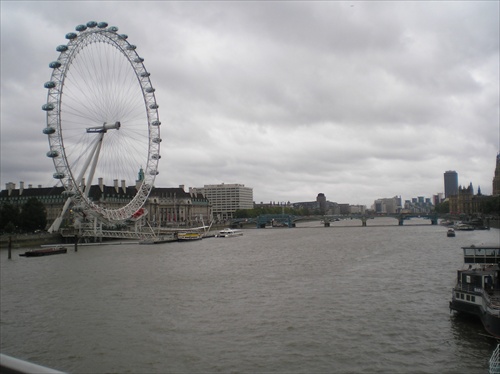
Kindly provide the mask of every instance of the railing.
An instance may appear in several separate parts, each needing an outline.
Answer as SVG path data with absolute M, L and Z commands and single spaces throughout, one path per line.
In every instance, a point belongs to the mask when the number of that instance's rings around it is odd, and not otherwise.
M 484 306 L 490 309 L 489 312 L 496 315 L 500 317 L 500 297 L 496 296 L 491 296 L 481 288 L 478 288 L 473 285 L 465 284 L 458 283 L 453 290 L 458 291 L 473 293 L 479 295 L 483 298 Z
M 29 374 L 33 373 L 42 374 L 64 374 L 63 372 L 42 366 L 18 359 L 8 356 L 4 354 L 0 354 L 0 373 L 5 374 Z
M 497 346 L 493 352 L 489 361 L 489 373 L 492 374 L 500 374 L 500 345 L 497 345 Z

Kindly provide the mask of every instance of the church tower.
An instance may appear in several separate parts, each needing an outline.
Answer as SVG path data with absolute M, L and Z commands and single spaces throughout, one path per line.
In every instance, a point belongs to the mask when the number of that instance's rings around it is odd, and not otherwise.
M 493 185 L 492 194 L 493 196 L 498 195 L 500 195 L 500 153 L 498 153 L 496 159 L 496 165 L 495 172 L 493 180 Z

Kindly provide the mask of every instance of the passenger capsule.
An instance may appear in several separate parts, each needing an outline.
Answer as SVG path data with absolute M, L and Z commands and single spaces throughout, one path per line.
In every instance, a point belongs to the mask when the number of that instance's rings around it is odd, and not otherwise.
M 51 127 L 47 127 L 43 129 L 43 133 L 47 135 L 49 135 L 55 133 L 55 128 Z
M 160 173 L 156 170 L 151 170 L 150 173 L 150 175 L 157 175 Z
M 149 108 L 152 109 L 158 109 L 159 107 L 156 103 L 154 104 L 149 105 Z
M 47 103 L 49 104 L 45 104 L 42 106 L 42 110 L 47 111 L 52 111 L 54 109 L 54 105 L 51 103 Z
M 128 39 L 128 35 L 126 34 L 121 34 L 120 33 L 119 38 L 124 40 Z
M 57 172 L 53 174 L 53 178 L 58 179 L 63 179 L 65 176 L 65 174 L 61 172 Z
M 102 29 L 107 27 L 108 25 L 108 23 L 104 22 L 99 22 L 97 25 L 97 27 Z
M 152 93 L 156 91 L 155 90 L 153 87 L 149 87 L 144 90 L 148 93 Z
M 60 52 L 64 52 L 68 50 L 68 46 L 66 45 L 58 45 L 60 46 L 56 47 L 56 51 Z
M 59 68 L 61 65 L 61 63 L 57 61 L 54 61 L 50 63 L 49 66 L 51 68 L 56 69 L 54 68 Z
M 82 24 L 81 25 L 77 25 L 75 29 L 77 31 L 81 32 L 86 30 L 87 28 L 87 26 Z
M 93 21 L 90 21 L 86 23 L 87 27 L 92 28 L 96 27 L 97 26 L 97 22 Z
M 161 125 L 161 122 L 157 120 L 154 121 L 150 124 L 153 126 L 157 126 Z
M 59 156 L 59 154 L 56 150 L 52 150 L 46 153 L 47 157 L 54 158 Z
M 153 139 L 152 142 L 159 144 L 162 140 L 162 139 L 157 137 Z
M 150 75 L 150 73 L 148 72 L 144 72 L 139 75 L 144 78 L 151 76 Z
M 117 32 L 119 30 L 118 27 L 114 26 L 110 26 L 112 27 L 109 27 L 109 31 L 113 32 Z
M 154 154 L 150 157 L 155 160 L 159 160 L 161 157 L 162 156 L 158 154 Z
M 45 88 L 50 89 L 56 87 L 56 83 L 52 81 L 49 81 L 45 83 L 44 86 Z
M 137 63 L 142 63 L 144 60 L 144 58 L 140 57 L 136 57 L 138 58 L 134 59 L 134 62 Z
M 66 39 L 72 40 L 76 38 L 77 38 L 77 34 L 72 32 L 71 33 L 67 33 L 65 36 Z
M 128 45 L 127 45 L 126 49 L 129 50 L 135 50 L 137 47 L 134 45 L 130 44 Z

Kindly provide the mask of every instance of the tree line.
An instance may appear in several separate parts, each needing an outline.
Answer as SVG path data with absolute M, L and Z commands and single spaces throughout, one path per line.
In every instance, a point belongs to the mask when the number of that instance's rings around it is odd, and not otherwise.
M 47 214 L 45 206 L 37 199 L 33 197 L 28 200 L 21 206 L 16 206 L 9 203 L 6 203 L 0 206 L 0 232 L 5 233 L 20 233 L 33 232 L 37 230 L 45 230 L 47 223 Z

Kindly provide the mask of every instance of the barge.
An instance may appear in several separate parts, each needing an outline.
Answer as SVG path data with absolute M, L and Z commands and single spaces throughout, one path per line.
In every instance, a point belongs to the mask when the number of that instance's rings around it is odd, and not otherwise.
M 457 277 L 456 284 L 452 291 L 452 299 L 449 304 L 450 310 L 451 311 L 473 315 L 480 319 L 486 331 L 496 338 L 500 338 L 500 270 L 499 266 L 500 258 L 500 246 L 496 245 L 492 246 L 476 246 L 472 245 L 467 247 L 462 247 L 464 256 L 464 264 L 463 268 L 457 271 Z

